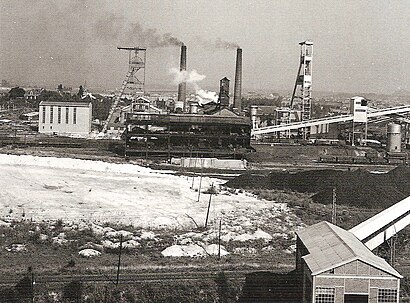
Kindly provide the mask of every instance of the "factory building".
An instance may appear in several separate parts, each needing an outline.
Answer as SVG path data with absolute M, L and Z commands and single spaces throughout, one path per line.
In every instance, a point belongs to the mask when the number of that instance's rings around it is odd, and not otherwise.
M 321 222 L 297 232 L 296 267 L 302 275 L 303 302 L 324 303 L 376 303 L 380 302 L 391 303 L 399 303 L 400 280 L 402 276 L 383 259 L 374 254 L 352 233 L 327 222 Z
M 125 124 L 126 115 L 129 113 L 136 112 L 157 113 L 166 113 L 166 111 L 159 108 L 153 105 L 151 101 L 147 98 L 143 97 L 139 97 L 129 105 L 122 107 L 121 110 L 120 117 L 119 115 L 118 121 L 113 121 L 116 122 L 120 122 L 122 126 L 123 125 Z
M 88 135 L 91 131 L 92 109 L 92 104 L 87 102 L 65 102 L 43 101 L 39 103 L 39 132 L 41 133 L 65 135 Z
M 153 156 L 158 156 L 165 157 L 169 159 L 173 156 L 185 156 L 189 157 L 196 156 L 206 157 L 210 156 L 215 157 L 232 158 L 239 157 L 245 152 L 250 151 L 250 138 L 251 124 L 249 118 L 242 116 L 238 116 L 228 109 L 224 108 L 211 114 L 196 114 L 194 110 L 191 114 L 180 114 L 176 113 L 164 114 L 159 114 L 142 112 L 128 113 L 126 119 L 126 131 L 125 129 L 126 151 L 126 155 Z

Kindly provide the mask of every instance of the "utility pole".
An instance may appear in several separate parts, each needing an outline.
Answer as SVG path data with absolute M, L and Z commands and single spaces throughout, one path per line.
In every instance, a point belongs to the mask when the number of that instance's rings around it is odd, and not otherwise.
M 336 224 L 337 219 L 336 210 L 336 189 L 335 186 L 332 190 L 332 219 L 331 217 L 332 224 Z
M 30 288 L 31 296 L 31 303 L 34 303 L 34 286 L 35 282 L 34 277 L 34 272 L 32 267 L 30 266 L 28 269 L 28 273 L 30 276 L 30 286 L 31 290 Z
M 197 202 L 201 201 L 200 200 L 201 187 L 202 183 L 203 169 L 204 159 L 201 159 L 201 171 L 199 183 L 198 194 Z
M 355 141 L 354 134 L 355 131 L 354 126 L 354 121 L 351 123 L 353 123 L 352 126 L 352 139 L 351 146 L 355 146 L 354 139 Z
M 192 177 L 192 181 L 190 189 L 193 189 L 194 187 L 195 173 L 194 173 Z
M 205 224 L 205 228 L 207 228 L 208 221 L 210 209 L 212 196 L 214 190 L 214 186 L 212 182 L 211 188 L 211 192 L 210 193 L 208 206 L 207 211 L 206 219 Z
M 121 233 L 120 240 L 119 255 L 117 269 L 116 283 L 117 287 L 119 283 L 120 270 L 121 260 L 122 248 L 123 240 L 123 236 Z
M 395 265 L 396 253 L 396 248 L 397 232 L 395 227 L 393 224 L 394 230 L 394 234 L 390 239 L 388 243 L 389 244 L 390 252 L 390 265 L 394 266 Z
M 219 226 L 218 241 L 218 259 L 222 258 L 221 257 L 221 229 L 222 219 L 220 219 Z

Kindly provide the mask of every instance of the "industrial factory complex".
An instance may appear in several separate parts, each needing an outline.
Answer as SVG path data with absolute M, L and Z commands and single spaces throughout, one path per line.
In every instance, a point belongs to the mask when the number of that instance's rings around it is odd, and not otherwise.
M 38 133 L 67 136 L 96 137 L 100 139 L 109 139 L 116 138 L 124 141 L 123 155 L 128 157 L 161 158 L 169 160 L 174 157 L 210 157 L 240 159 L 255 150 L 251 143 L 260 144 L 286 143 L 367 146 L 381 147 L 386 144 L 385 154 L 375 157 L 369 153 L 365 158 L 352 158 L 329 154 L 321 154 L 319 161 L 326 163 L 334 162 L 345 163 L 406 163 L 407 157 L 405 146 L 410 144 L 409 119 L 410 105 L 402 105 L 382 108 L 372 106 L 372 101 L 360 96 L 350 96 L 350 103 L 337 113 L 333 112 L 318 114 L 312 96 L 313 66 L 313 41 L 307 40 L 300 43 L 300 59 L 296 78 L 291 96 L 274 105 L 259 105 L 250 98 L 244 98 L 242 91 L 242 79 L 243 49 L 237 48 L 236 52 L 235 71 L 233 89 L 229 77 L 224 77 L 219 80 L 219 92 L 215 93 L 215 98 L 205 99 L 196 93 L 187 92 L 186 78 L 179 81 L 176 96 L 151 97 L 145 86 L 146 68 L 146 55 L 149 49 L 142 47 L 118 47 L 118 50 L 129 52 L 128 69 L 121 86 L 110 98 L 108 112 L 97 120 L 93 117 L 93 113 L 99 105 L 92 94 L 83 89 L 79 100 L 42 100 L 38 105 Z M 180 47 L 180 60 L 179 73 L 184 76 L 187 72 L 187 46 L 183 44 Z M 36 101 L 42 90 L 31 90 L 24 98 L 30 102 Z M 58 94 L 64 94 L 63 88 L 59 88 Z M 324 102 L 316 107 L 327 107 Z M 92 134 L 99 131 L 98 137 Z
M 238 48 L 237 52 L 234 91 L 233 99 L 230 97 L 229 78 L 220 79 L 220 89 L 218 102 L 209 102 L 205 104 L 198 104 L 197 100 L 189 101 L 187 97 L 187 89 L 185 81 L 178 84 L 178 95 L 171 108 L 166 109 L 153 106 L 148 99 L 141 97 L 144 92 L 145 58 L 146 48 L 121 48 L 129 51 L 129 69 L 121 89 L 114 98 L 114 102 L 107 119 L 104 124 L 102 132 L 116 132 L 121 131 L 125 140 L 125 152 L 127 156 L 161 156 L 170 158 L 176 156 L 190 156 L 234 158 L 241 157 L 245 153 L 251 151 L 250 141 L 251 137 L 251 120 L 243 114 L 241 102 L 242 80 L 242 49 Z M 181 45 L 180 71 L 185 73 L 187 64 L 187 46 Z M 129 105 L 122 109 L 118 107 L 122 97 L 126 92 L 131 92 L 135 98 Z
M 313 0 L 222 0 L 138 0 L 134 1 L 90 0 L 4 0 L 0 2 L 0 303 L 410 303 L 410 0 Z
M 387 147 L 386 154 L 382 159 L 369 156 L 365 159 L 348 159 L 327 154 L 320 156 L 322 162 L 403 163 L 407 161 L 406 153 L 401 150 L 409 141 L 409 121 L 407 117 L 410 110 L 410 106 L 406 105 L 384 108 L 373 108 L 370 101 L 361 96 L 352 96 L 347 111 L 343 113 L 314 117 L 313 112 L 314 104 L 312 100 L 313 50 L 313 41 L 307 40 L 300 43 L 300 63 L 291 97 L 280 106 L 260 106 L 252 103 L 243 106 L 244 99 L 242 95 L 242 65 L 243 55 L 241 47 L 237 49 L 233 90 L 231 95 L 230 80 L 226 77 L 220 79 L 219 91 L 215 100 L 206 100 L 187 94 L 187 84 L 184 79 L 178 84 L 177 97 L 153 101 L 146 92 L 145 81 L 146 57 L 147 47 L 117 47 L 129 53 L 128 70 L 120 88 L 113 97 L 107 117 L 100 123 L 99 138 L 121 137 L 125 142 L 124 156 L 151 158 L 198 157 L 242 158 L 244 154 L 254 151 L 251 142 L 299 142 L 307 144 L 342 144 L 365 146 L 383 143 L 370 135 L 373 125 L 379 128 L 384 124 Z M 91 132 L 91 105 L 70 102 L 62 103 L 53 103 L 41 102 L 39 108 L 39 132 L 66 135 L 85 135 Z M 180 63 L 179 72 L 187 73 L 187 45 L 182 45 L 180 49 Z M 88 108 L 87 113 L 83 109 Z
M 119 254 L 116 287 L 120 284 L 120 267 L 122 250 L 134 252 L 143 247 L 161 247 L 161 253 L 155 252 L 155 257 L 218 257 L 218 267 L 228 269 L 220 259 L 229 253 L 254 257 L 257 253 L 290 254 L 295 265 L 291 273 L 293 286 L 282 290 L 289 297 L 275 300 L 273 281 L 264 294 L 266 301 L 259 301 L 256 293 L 264 287 L 245 288 L 251 283 L 247 275 L 241 300 L 238 295 L 236 302 L 401 303 L 401 292 L 408 284 L 408 272 L 402 273 L 395 265 L 395 242 L 410 223 L 410 199 L 405 189 L 390 183 L 376 186 L 395 193 L 395 201 L 381 205 L 374 202 L 372 210 L 363 214 L 355 208 L 337 209 L 337 189 L 364 195 L 373 189 L 358 186 L 347 188 L 344 178 L 353 178 L 356 185 L 366 179 L 360 169 L 370 170 L 368 178 L 391 171 L 398 165 L 408 170 L 410 141 L 410 104 L 376 107 L 364 96 L 350 96 L 345 107 L 319 115 L 320 108 L 331 109 L 325 104 L 317 107 L 312 97 L 313 65 L 313 41 L 307 40 L 299 43 L 300 59 L 292 94 L 281 99 L 272 97 L 260 104 L 243 92 L 242 67 L 247 55 L 241 47 L 235 47 L 236 57 L 231 60 L 236 67 L 233 82 L 226 76 L 219 80 L 219 91 L 208 99 L 190 90 L 188 81 L 182 78 L 175 88 L 175 92 L 153 97 L 145 87 L 146 54 L 151 50 L 142 46 L 117 48 L 128 53 L 128 69 L 120 88 L 113 95 L 97 98 L 82 85 L 78 94 L 65 93 L 62 86 L 45 101 L 40 98 L 43 91 L 32 90 L 3 104 L 1 113 L 12 112 L 18 104 L 37 102 L 34 111 L 20 114 L 20 124 L 7 118 L 1 118 L 0 144 L 8 153 L 22 154 L 25 147 L 34 153 L 51 152 L 58 156 L 58 148 L 64 147 L 66 153 L 80 153 L 81 160 L 56 162 L 66 179 L 42 180 L 31 186 L 41 185 L 33 197 L 42 201 L 44 191 L 51 190 L 65 197 L 61 207 L 75 219 L 71 209 L 85 205 L 93 222 L 81 231 L 88 238 L 99 236 L 97 243 L 81 242 L 80 249 L 94 249 L 99 255 L 106 252 Z M 59 232 L 51 238 L 36 229 L 30 230 L 31 241 L 68 247 L 67 234 L 80 231 L 80 223 L 74 227 L 63 226 L 61 222 L 52 227 Z M 299 186 L 312 204 L 294 202 L 295 214 L 315 213 L 315 223 L 309 226 L 296 220 L 283 197 L 299 198 L 292 192 L 291 175 L 300 182 Z M 167 231 L 195 225 L 195 232 L 179 233 L 161 240 L 153 232 L 139 231 L 137 235 L 125 230 L 116 231 L 110 226 L 114 222 L 126 228 L 134 223 Z M 309 187 L 319 176 L 299 180 L 295 173 L 307 169 L 317 170 L 329 176 L 319 194 Z M 240 172 L 257 181 L 257 187 L 244 181 L 240 189 L 227 189 L 218 178 L 241 180 Z M 313 194 L 328 198 L 324 193 L 331 192 L 331 202 L 330 219 L 326 206 L 320 208 L 311 201 Z M 187 73 L 189 47 L 181 43 L 179 74 Z M 273 189 L 281 189 L 262 209 L 256 196 L 270 195 Z M 193 212 L 192 202 L 201 203 L 201 196 L 207 195 L 208 203 L 197 212 Z M 151 208 L 166 202 L 167 209 L 156 210 L 161 214 L 149 219 Z M 55 217 L 41 202 L 42 221 Z M 265 172 L 272 168 L 287 175 L 280 180 Z M 104 281 L 94 273 L 83 277 L 83 281 Z M 71 260 L 62 271 L 75 272 L 76 261 Z M 104 99 L 109 101 L 103 115 L 96 119 L 96 110 L 101 110 Z M 391 259 L 378 255 L 379 248 L 387 246 Z M 72 180 L 67 172 L 71 169 L 85 171 Z M 162 189 L 166 198 L 151 198 L 151 193 Z M 55 158 L 46 163 L 36 159 L 45 173 Z M 129 283 L 142 277 L 156 281 L 162 278 L 141 276 L 136 278 L 129 273 Z M 12 158 L 16 166 L 25 165 L 27 158 Z M 175 170 L 171 173 L 150 170 L 149 166 Z M 8 218 L 12 218 L 16 210 L 7 202 Z M 274 220 L 280 228 L 263 232 Z M 82 181 L 89 186 L 79 194 L 76 190 Z M 24 219 L 31 209 L 21 202 Z M 103 150 L 108 153 L 110 164 L 91 160 L 105 160 Z M 334 169 L 343 171 L 344 177 L 336 180 Z M 248 201 L 242 213 L 236 212 L 243 201 Z M 20 125 L 31 128 L 29 133 L 16 129 Z M 141 208 L 134 207 L 146 198 L 149 202 Z M 11 223 L 0 221 L 0 228 L 11 227 Z M 356 214 L 360 222 L 352 222 L 350 212 Z M 116 214 L 112 220 L 104 216 L 111 211 Z M 269 223 L 259 225 L 258 218 L 264 218 Z M 251 225 L 252 233 L 240 234 Z M 247 220 L 248 211 L 257 221 Z M 100 181 L 105 175 L 111 174 L 108 181 Z M 242 192 L 248 189 L 254 189 L 247 196 Z M 207 241 L 217 241 L 211 249 Z M 241 266 L 249 260 L 238 259 Z M 280 242 L 283 246 L 279 251 L 275 245 Z M 228 230 L 223 234 L 224 219 Z M 207 189 L 201 184 L 207 178 Z M 200 222 L 205 213 L 205 226 Z M 118 203 L 120 210 L 111 210 Z M 252 243 L 252 250 L 243 243 Z M 126 175 L 120 180 L 115 179 L 122 174 Z M 230 279 L 221 276 L 224 283 Z M 337 214 L 344 218 L 338 221 Z M 236 273 L 230 272 L 233 280 Z M 232 302 L 218 300 L 212 302 Z

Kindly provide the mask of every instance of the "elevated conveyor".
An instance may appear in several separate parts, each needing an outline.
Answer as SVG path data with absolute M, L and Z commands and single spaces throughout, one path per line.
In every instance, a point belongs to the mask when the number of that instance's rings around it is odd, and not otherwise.
M 314 119 L 305 121 L 295 122 L 287 124 L 276 125 L 258 128 L 252 130 L 252 135 L 261 135 L 292 130 L 300 129 L 302 128 L 316 126 L 324 124 L 329 124 L 353 121 L 353 115 L 340 115 L 340 116 L 320 118 L 321 119 Z M 367 113 L 367 118 L 373 118 L 392 114 L 409 113 L 410 111 L 410 105 L 406 105 L 404 106 L 400 106 L 383 109 L 372 111 Z
M 384 242 L 392 237 L 402 230 L 410 224 L 410 197 L 407 198 L 397 203 L 349 230 L 371 250 L 375 249 Z

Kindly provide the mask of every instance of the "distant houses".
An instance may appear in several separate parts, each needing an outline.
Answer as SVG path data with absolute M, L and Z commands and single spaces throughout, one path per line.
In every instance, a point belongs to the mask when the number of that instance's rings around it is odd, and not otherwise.
M 40 96 L 43 89 L 35 88 L 33 89 L 27 90 L 24 95 L 24 98 L 27 100 L 38 100 L 36 99 Z

